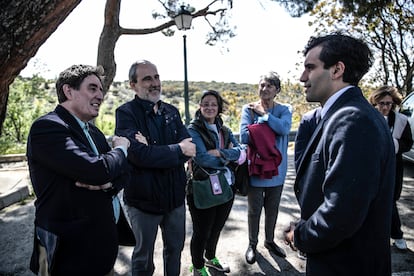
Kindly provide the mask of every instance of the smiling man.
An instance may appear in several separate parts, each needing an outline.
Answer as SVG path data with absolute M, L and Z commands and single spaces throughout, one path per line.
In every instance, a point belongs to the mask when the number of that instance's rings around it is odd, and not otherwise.
M 184 164 L 189 158 L 195 156 L 195 146 L 192 142 L 186 128 L 183 124 L 177 108 L 160 100 L 161 94 L 161 82 L 156 66 L 147 60 L 141 60 L 132 64 L 129 73 L 130 88 L 135 92 L 135 98 L 119 107 L 116 111 L 116 134 L 128 137 L 132 143 L 128 155 L 128 160 L 133 167 L 133 171 L 131 179 L 124 191 L 124 197 L 135 238 L 137 242 L 132 257 L 132 275 L 152 275 L 154 271 L 154 265 L 153 258 L 155 242 L 159 226 L 161 228 L 164 245 L 164 275 L 179 275 L 181 254 L 185 239 L 185 207 L 184 203 L 186 179 Z
M 113 266 L 117 257 L 118 247 L 118 237 L 116 223 L 117 216 L 114 212 L 113 197 L 127 180 L 129 173 L 126 155 L 130 142 L 124 137 L 113 136 L 113 149 L 109 146 L 103 133 L 88 121 L 98 116 L 103 97 L 101 78 L 103 69 L 85 65 L 74 65 L 62 72 L 57 80 L 56 87 L 59 104 L 53 111 L 39 118 L 33 123 L 28 137 L 27 154 L 30 176 L 36 197 L 35 232 L 34 245 L 31 263 L 31 270 L 38 275 L 113 275 Z

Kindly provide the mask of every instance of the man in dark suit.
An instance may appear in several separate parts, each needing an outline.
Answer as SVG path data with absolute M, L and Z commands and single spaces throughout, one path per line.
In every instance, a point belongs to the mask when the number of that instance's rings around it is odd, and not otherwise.
M 372 64 L 372 53 L 364 42 L 342 34 L 336 33 L 329 35 L 310 39 L 305 49 L 305 69 L 300 79 L 305 85 L 307 102 L 320 102 L 322 107 L 320 111 L 321 119 L 312 132 L 307 143 L 298 143 L 296 151 L 302 154 L 297 161 L 297 174 L 294 188 L 301 210 L 301 220 L 284 236 L 287 243 L 307 254 L 307 275 L 391 275 L 390 245 L 389 241 L 393 191 L 393 186 L 395 159 L 392 139 L 383 117 L 366 100 L 357 85 Z
M 56 87 L 59 104 L 55 110 L 37 119 L 32 125 L 28 139 L 27 156 L 31 180 L 37 198 L 35 202 L 35 233 L 31 267 L 32 271 L 41 275 L 111 275 L 118 251 L 118 241 L 116 223 L 119 213 L 114 196 L 128 178 L 127 150 L 129 146 L 128 138 L 114 136 L 112 140 L 114 150 L 109 146 L 103 133 L 89 121 L 97 116 L 103 99 L 103 90 L 101 81 L 102 69 L 86 65 L 74 65 L 62 72 L 57 80 Z

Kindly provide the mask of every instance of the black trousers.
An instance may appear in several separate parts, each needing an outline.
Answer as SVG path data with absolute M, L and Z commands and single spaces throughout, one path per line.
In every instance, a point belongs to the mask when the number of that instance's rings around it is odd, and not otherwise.
M 195 269 L 201 269 L 204 265 L 204 256 L 209 260 L 216 257 L 216 249 L 220 234 L 230 213 L 234 199 L 234 194 L 232 199 L 224 204 L 205 209 L 197 209 L 194 204 L 193 195 L 188 193 L 187 198 L 187 202 L 191 216 L 193 225 L 193 232 L 190 244 L 190 248 L 193 265 Z
M 391 238 L 394 239 L 402 239 L 403 237 L 403 233 L 401 229 L 401 222 L 398 209 L 397 206 L 397 202 L 399 199 L 402 191 L 403 183 L 403 176 L 404 164 L 402 160 L 402 156 L 397 155 L 396 160 L 396 176 L 394 193 L 394 197 L 392 209 L 391 230 Z
M 391 229 L 391 238 L 394 239 L 402 239 L 403 237 L 403 233 L 401 229 L 401 222 L 397 206 L 396 201 L 394 201 L 393 204 L 392 210 Z

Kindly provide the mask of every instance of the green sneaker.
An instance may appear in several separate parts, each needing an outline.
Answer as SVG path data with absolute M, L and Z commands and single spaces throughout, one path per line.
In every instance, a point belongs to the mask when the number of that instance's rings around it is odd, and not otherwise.
M 191 265 L 190 268 L 190 272 L 192 272 L 194 276 L 210 276 L 208 272 L 207 271 L 205 266 L 200 269 L 194 269 L 193 265 Z
M 217 258 L 215 256 L 214 258 L 210 260 L 206 260 L 205 265 L 210 268 L 214 269 L 221 272 L 229 273 L 230 271 L 230 267 L 226 264 L 225 263 L 221 264 Z

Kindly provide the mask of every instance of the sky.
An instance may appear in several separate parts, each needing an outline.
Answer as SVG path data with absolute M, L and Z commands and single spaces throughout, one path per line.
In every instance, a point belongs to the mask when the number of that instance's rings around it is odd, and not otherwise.
M 234 0 L 229 24 L 236 26 L 235 32 L 237 35 L 226 43 L 213 47 L 205 44 L 208 26 L 202 17 L 194 19 L 190 31 L 176 31 L 174 37 L 165 37 L 161 32 L 153 34 L 121 36 L 117 43 L 115 51 L 115 61 L 117 65 L 115 81 L 127 81 L 129 67 L 135 60 L 146 59 L 157 65 L 161 80 L 184 80 L 183 35 L 187 36 L 187 65 L 189 81 L 207 81 L 245 83 L 256 84 L 260 75 L 270 70 L 278 72 L 282 80 L 298 80 L 302 67 L 303 58 L 301 52 L 313 31 L 308 25 L 309 17 L 292 18 L 284 8 L 274 1 L 266 0 Z M 21 76 L 28 77 L 37 74 L 50 79 L 56 78 L 59 73 L 73 64 L 87 64 L 96 65 L 98 43 L 104 20 L 105 0 L 83 0 L 41 47 L 22 72 Z M 131 28 L 145 28 L 157 26 L 163 22 L 152 20 L 151 13 L 153 9 L 162 10 L 157 0 L 121 0 L 120 26 Z M 213 1 L 194 0 L 186 2 L 198 9 Z

